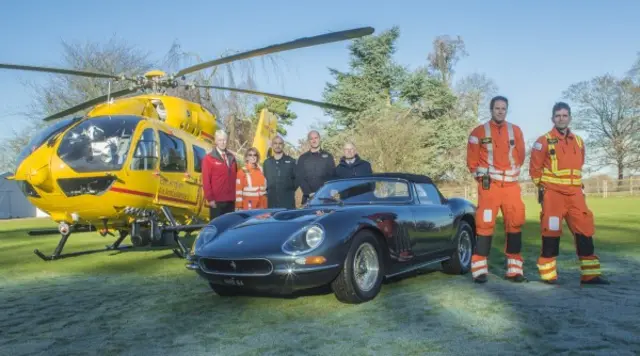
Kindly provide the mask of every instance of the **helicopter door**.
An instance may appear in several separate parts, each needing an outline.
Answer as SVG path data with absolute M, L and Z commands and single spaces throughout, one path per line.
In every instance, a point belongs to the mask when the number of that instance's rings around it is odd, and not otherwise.
M 159 184 L 157 195 L 157 204 L 164 205 L 184 209 L 187 214 L 195 212 L 197 205 L 196 197 L 197 193 L 196 185 L 189 182 L 188 172 L 187 151 L 186 146 L 183 140 L 171 134 L 159 130 L 160 146 Z
M 131 160 L 128 171 L 128 176 L 124 192 L 148 199 L 148 203 L 143 205 L 151 205 L 157 189 L 158 181 L 153 174 L 157 170 L 159 158 L 158 141 L 157 137 L 153 128 L 144 129 L 137 142 Z
M 197 205 L 197 211 L 196 215 L 200 215 L 204 219 L 208 220 L 208 209 L 203 210 L 205 202 L 203 189 L 202 186 L 202 163 L 206 155 L 206 151 L 204 148 L 194 145 L 193 146 L 193 157 L 194 157 L 192 178 L 197 190 L 197 197 L 196 201 Z

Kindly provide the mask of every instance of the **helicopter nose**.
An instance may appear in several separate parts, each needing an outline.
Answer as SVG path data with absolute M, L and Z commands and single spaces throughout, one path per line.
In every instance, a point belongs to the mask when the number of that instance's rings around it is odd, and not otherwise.
M 26 175 L 26 179 L 32 186 L 37 187 L 45 191 L 49 192 L 51 190 L 51 186 L 50 171 L 48 164 L 38 168 L 30 168 Z

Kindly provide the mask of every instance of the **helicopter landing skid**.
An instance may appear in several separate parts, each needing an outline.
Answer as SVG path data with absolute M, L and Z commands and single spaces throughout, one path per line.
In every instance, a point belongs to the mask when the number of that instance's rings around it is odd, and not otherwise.
M 207 224 L 180 225 L 177 223 L 170 210 L 166 206 L 162 206 L 161 209 L 170 225 L 162 228 L 163 232 L 171 232 L 175 241 L 178 246 L 178 248 L 173 249 L 174 254 L 180 258 L 186 258 L 190 250 L 180 241 L 179 234 L 181 232 L 191 233 L 192 232 L 204 228 Z
M 44 254 L 36 248 L 33 252 L 44 261 L 50 261 L 70 257 L 100 252 L 118 250 L 123 250 L 128 249 L 134 246 L 128 245 L 120 246 L 120 245 L 127 235 L 127 233 L 121 233 L 117 240 L 112 244 L 107 246 L 103 249 L 89 250 L 76 252 L 62 255 L 62 251 L 71 233 L 67 232 L 65 233 L 61 233 L 62 236 L 56 248 L 52 254 L 48 256 Z

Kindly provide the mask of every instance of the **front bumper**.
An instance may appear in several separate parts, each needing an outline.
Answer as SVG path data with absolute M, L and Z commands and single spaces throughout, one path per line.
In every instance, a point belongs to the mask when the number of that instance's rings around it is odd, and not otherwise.
M 314 288 L 326 285 L 332 282 L 338 276 L 342 266 L 338 263 L 333 263 L 329 261 L 319 265 L 300 265 L 287 258 L 279 259 L 265 259 L 271 263 L 272 268 L 269 272 L 259 273 L 237 273 L 214 271 L 210 270 L 202 263 L 200 257 L 189 256 L 186 268 L 194 271 L 203 278 L 209 282 L 214 284 L 236 286 L 253 290 L 281 294 L 289 294 L 299 290 Z M 231 262 L 235 259 L 227 259 Z

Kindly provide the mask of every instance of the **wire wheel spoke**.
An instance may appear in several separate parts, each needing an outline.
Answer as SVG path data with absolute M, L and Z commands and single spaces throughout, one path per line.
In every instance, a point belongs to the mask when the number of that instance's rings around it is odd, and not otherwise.
M 458 251 L 460 263 L 465 267 L 470 261 L 472 253 L 471 240 L 470 234 L 466 231 L 463 231 L 460 236 L 459 240 Z
M 378 277 L 379 271 L 379 265 L 378 256 L 374 247 L 369 243 L 363 243 L 359 247 L 354 256 L 353 269 L 356 284 L 363 291 L 370 291 L 374 286 Z

